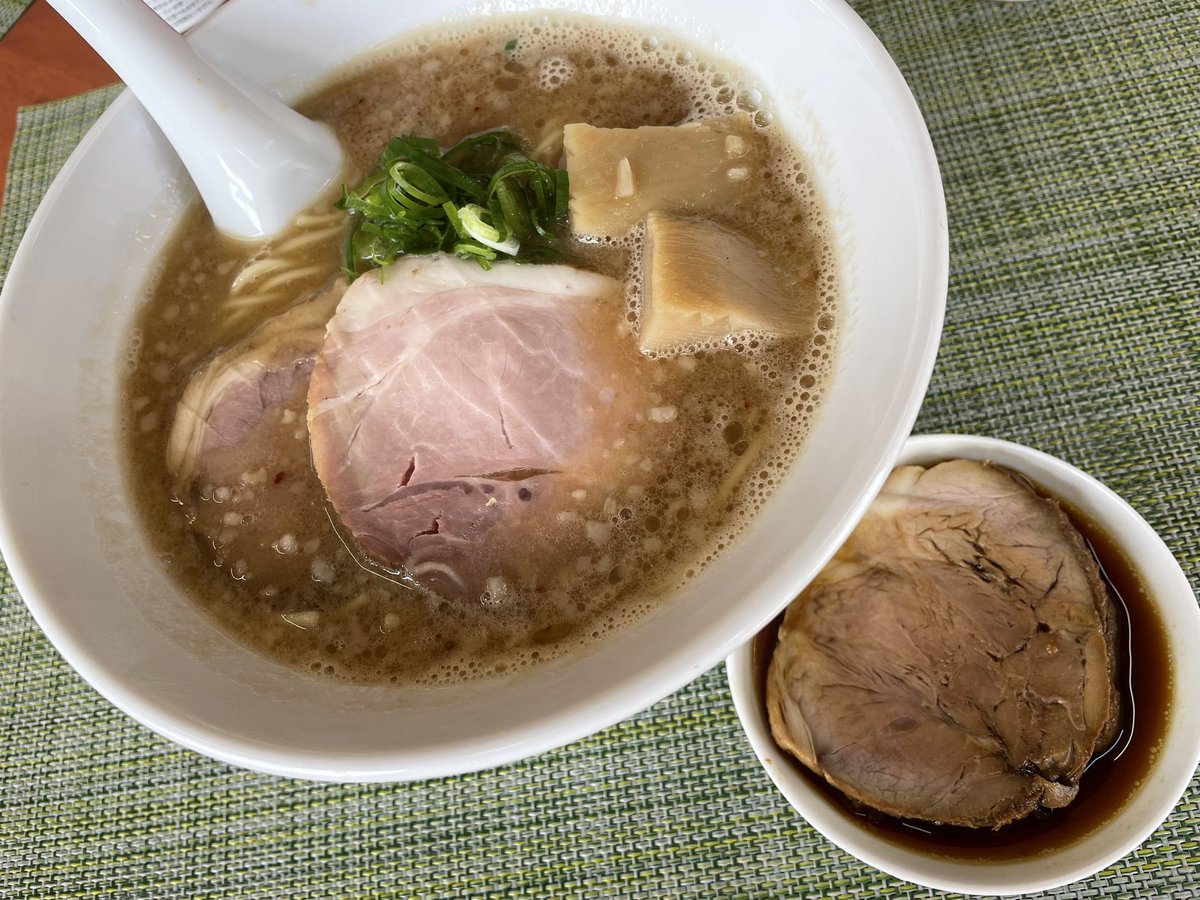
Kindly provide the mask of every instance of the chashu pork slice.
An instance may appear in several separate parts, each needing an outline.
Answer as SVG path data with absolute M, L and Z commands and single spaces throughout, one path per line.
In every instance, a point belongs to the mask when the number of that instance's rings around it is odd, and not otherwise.
M 184 505 L 193 529 L 218 564 L 228 568 L 235 576 L 277 588 L 309 577 L 309 560 L 300 561 L 295 549 L 316 539 L 325 516 L 310 462 L 305 420 L 307 383 L 325 334 L 326 325 L 347 285 L 339 278 L 325 290 L 265 320 L 250 333 L 208 361 L 193 374 L 178 403 L 167 444 L 167 463 L 177 499 Z
M 1043 807 L 1059 807 L 1072 800 L 1091 756 L 1111 744 L 1118 721 L 1114 605 L 1086 544 L 1055 502 L 1039 496 L 1022 480 L 991 464 L 956 459 L 927 469 L 911 465 L 896 469 L 854 534 L 787 612 L 768 674 L 767 705 L 775 740 L 851 799 L 893 816 L 974 827 L 999 827 Z
M 325 334 L 326 325 L 347 285 L 340 279 L 317 296 L 299 303 L 263 322 L 252 332 L 201 367 L 190 380 L 178 404 L 167 444 L 167 467 L 179 486 L 188 483 L 199 471 L 212 467 L 208 460 L 216 450 L 243 445 L 262 421 L 266 410 L 289 399 L 301 385 L 305 387 Z
M 621 286 L 610 278 L 564 266 L 500 264 L 486 271 L 473 262 L 447 256 L 410 257 L 359 278 L 347 292 L 330 323 L 309 387 L 309 429 L 314 465 L 337 515 L 365 553 L 389 569 L 402 570 L 444 596 L 480 597 L 492 579 L 508 577 L 514 557 L 535 558 L 549 549 L 538 545 L 542 526 L 567 504 L 565 493 L 588 485 L 604 469 L 606 451 L 619 437 L 630 394 L 625 373 L 605 349 L 614 330 Z

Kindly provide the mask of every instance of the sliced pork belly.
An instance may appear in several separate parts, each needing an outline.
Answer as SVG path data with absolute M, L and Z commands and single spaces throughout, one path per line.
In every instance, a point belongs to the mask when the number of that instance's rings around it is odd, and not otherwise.
M 895 469 L 859 528 L 786 614 L 769 674 L 767 693 L 771 728 L 778 742 L 850 798 L 894 816 L 976 827 L 998 827 L 1042 807 L 1059 807 L 1072 800 L 1092 754 L 1111 744 L 1118 719 L 1114 608 L 1093 556 L 1059 507 L 1001 468 L 959 459 L 927 469 L 912 466 Z
M 168 470 L 175 478 L 175 494 L 188 510 L 195 531 L 214 552 L 214 561 L 229 568 L 237 577 L 258 579 L 265 585 L 296 579 L 296 554 L 316 533 L 315 523 L 324 519 L 323 509 L 309 509 L 315 486 L 310 463 L 305 418 L 308 381 L 329 320 L 346 286 L 340 279 L 325 291 L 271 318 L 199 369 L 189 382 L 178 405 L 167 445 Z M 302 578 L 309 578 L 308 562 L 299 568 Z
M 590 483 L 603 468 L 605 452 L 622 428 L 628 396 L 623 373 L 606 352 L 604 336 L 614 334 L 619 286 L 613 279 L 563 266 L 496 265 L 489 271 L 454 257 L 415 257 L 357 279 L 339 305 L 313 373 L 309 391 L 309 426 L 314 465 L 336 512 L 364 552 L 388 568 L 406 571 L 443 595 L 479 596 L 490 579 L 505 577 L 516 544 L 527 558 L 534 533 L 562 504 L 563 493 Z
M 322 293 L 265 321 L 251 333 L 204 365 L 190 380 L 177 407 L 167 446 L 167 466 L 180 484 L 188 482 L 201 466 L 203 457 L 214 449 L 235 447 L 245 442 L 262 419 L 266 410 L 290 398 L 301 384 L 306 386 L 329 319 L 347 285 L 340 280 Z

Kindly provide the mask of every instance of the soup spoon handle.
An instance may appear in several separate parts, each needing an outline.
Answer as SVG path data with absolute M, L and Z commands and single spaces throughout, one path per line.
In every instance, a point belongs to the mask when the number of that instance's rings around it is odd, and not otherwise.
M 194 51 L 189 43 L 142 0 L 49 0 L 50 4 L 96 50 L 131 89 L 176 150 L 192 178 L 219 229 L 237 238 L 256 240 L 276 235 L 338 179 L 343 167 L 343 152 L 330 128 L 307 119 L 263 91 L 219 72 Z

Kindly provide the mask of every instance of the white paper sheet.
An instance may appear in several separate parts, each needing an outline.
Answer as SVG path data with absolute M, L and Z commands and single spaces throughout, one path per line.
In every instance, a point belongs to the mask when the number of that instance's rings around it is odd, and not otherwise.
M 202 20 L 225 0 L 146 0 L 150 5 L 167 21 L 180 32 L 185 31 Z

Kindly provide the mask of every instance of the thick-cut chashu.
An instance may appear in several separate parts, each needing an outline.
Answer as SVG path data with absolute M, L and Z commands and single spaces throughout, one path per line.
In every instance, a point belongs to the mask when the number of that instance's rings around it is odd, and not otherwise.
M 214 563 L 229 564 L 238 577 L 252 578 L 265 587 L 292 578 L 293 561 L 277 547 L 286 531 L 294 538 L 314 539 L 324 512 L 313 506 L 305 485 L 315 481 L 310 467 L 307 434 L 303 427 L 308 380 L 324 336 L 326 325 L 347 285 L 340 278 L 322 292 L 271 317 L 196 371 L 179 401 L 167 445 L 167 467 L 175 479 L 175 492 L 186 508 L 194 531 L 202 538 L 201 546 L 213 549 Z
M 1118 722 L 1119 696 L 1115 687 L 1115 609 L 1089 549 L 1055 502 L 1039 496 L 1003 468 L 957 459 L 928 469 L 911 466 L 895 469 L 858 529 L 786 614 L 768 676 L 767 703 L 773 733 L 780 744 L 854 800 L 894 816 L 976 827 L 999 827 L 1042 807 L 1060 807 L 1073 799 L 1088 761 L 1111 742 Z
M 487 272 L 471 261 L 435 256 L 407 258 L 356 280 L 339 305 L 313 372 L 308 395 L 310 438 L 315 468 L 339 517 L 368 555 L 388 566 L 402 568 L 444 594 L 473 596 L 501 572 L 506 549 L 523 542 L 526 557 L 533 536 L 515 525 L 552 516 L 558 507 L 548 501 L 600 471 L 603 453 L 625 425 L 619 412 L 630 400 L 626 378 L 596 345 L 595 323 L 613 321 L 610 305 L 621 289 L 611 278 L 563 266 L 499 264 Z
M 213 451 L 243 445 L 261 423 L 266 409 L 285 401 L 298 390 L 304 390 L 325 334 L 326 325 L 347 285 L 339 278 L 329 289 L 270 318 L 198 370 L 190 380 L 178 404 L 166 447 L 167 468 L 182 487 L 198 472 L 203 471 Z

